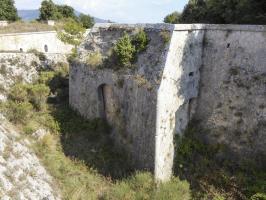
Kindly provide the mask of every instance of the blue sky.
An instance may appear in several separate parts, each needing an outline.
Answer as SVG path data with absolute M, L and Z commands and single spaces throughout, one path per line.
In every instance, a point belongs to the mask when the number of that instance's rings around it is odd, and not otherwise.
M 168 14 L 176 10 L 181 11 L 188 0 L 54 0 L 55 3 L 61 4 L 65 4 L 69 5 L 73 7 L 77 10 L 90 15 L 104 19 L 109 19 L 116 22 L 127 23 L 153 23 L 162 22 L 163 18 Z M 41 0 L 15 0 L 18 9 L 36 9 L 40 7 Z

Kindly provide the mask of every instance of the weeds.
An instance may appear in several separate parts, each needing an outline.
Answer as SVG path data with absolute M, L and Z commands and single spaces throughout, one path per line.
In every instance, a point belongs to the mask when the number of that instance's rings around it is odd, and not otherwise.
M 238 164 L 232 160 L 225 157 L 222 159 L 218 156 L 224 153 L 226 146 L 217 144 L 213 145 L 207 144 L 198 138 L 204 138 L 198 134 L 205 132 L 196 126 L 190 125 L 183 138 L 176 137 L 176 145 L 175 170 L 175 174 L 179 176 L 183 179 L 186 179 L 190 181 L 193 191 L 193 199 L 248 199 L 257 194 L 264 194 L 266 186 L 266 173 L 251 162 L 243 162 Z

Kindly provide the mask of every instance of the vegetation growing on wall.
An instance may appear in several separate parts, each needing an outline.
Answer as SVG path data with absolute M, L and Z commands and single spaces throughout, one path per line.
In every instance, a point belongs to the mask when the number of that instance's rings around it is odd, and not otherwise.
M 118 40 L 113 49 L 114 53 L 114 55 L 117 59 L 118 65 L 123 68 L 132 68 L 134 63 L 137 59 L 138 54 L 146 50 L 147 47 L 149 42 L 148 36 L 144 30 L 140 30 L 135 34 L 131 36 L 130 36 L 126 33 Z
M 103 62 L 103 58 L 101 53 L 97 51 L 97 52 L 90 53 L 87 57 L 86 60 L 86 64 L 88 65 L 92 68 L 98 68 L 102 66 Z
M 132 40 L 128 34 L 126 34 L 121 38 L 119 39 L 114 47 L 114 53 L 118 60 L 119 64 L 123 67 L 131 67 L 133 62 L 136 51 L 136 49 L 134 45 L 132 44 Z

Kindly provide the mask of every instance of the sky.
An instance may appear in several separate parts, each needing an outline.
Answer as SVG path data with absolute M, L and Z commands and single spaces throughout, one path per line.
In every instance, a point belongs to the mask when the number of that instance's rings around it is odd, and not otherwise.
M 54 0 L 55 3 L 60 4 L 66 4 L 71 6 L 75 8 L 76 10 L 92 16 L 120 23 L 157 23 L 162 22 L 164 17 L 168 14 L 174 11 L 181 11 L 188 0 Z M 41 0 L 15 0 L 16 5 L 18 10 L 25 9 L 38 9 L 40 6 Z

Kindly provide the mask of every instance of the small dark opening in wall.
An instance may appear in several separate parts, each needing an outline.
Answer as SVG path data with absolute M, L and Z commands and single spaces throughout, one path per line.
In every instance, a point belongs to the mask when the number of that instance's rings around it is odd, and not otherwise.
M 48 46 L 46 44 L 44 47 L 45 52 L 48 52 Z
M 190 72 L 189 75 L 189 77 L 193 77 L 194 76 L 194 72 Z
M 21 48 L 18 50 L 21 52 L 23 52 L 23 49 Z
M 230 43 L 228 43 L 227 46 L 227 48 L 230 48 Z

